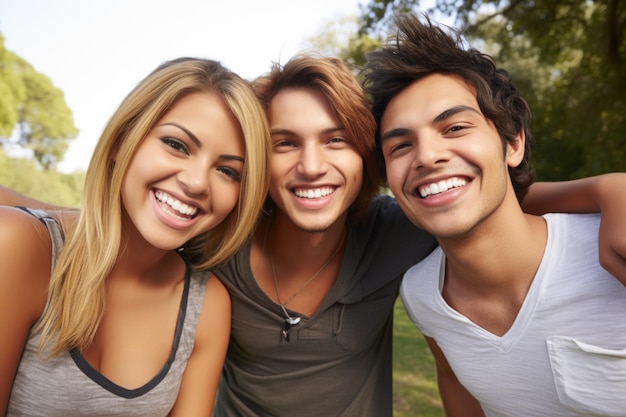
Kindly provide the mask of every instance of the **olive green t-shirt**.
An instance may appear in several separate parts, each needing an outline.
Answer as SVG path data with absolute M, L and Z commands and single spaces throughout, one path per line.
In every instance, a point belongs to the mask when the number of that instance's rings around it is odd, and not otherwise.
M 313 317 L 303 317 L 299 324 L 291 328 L 289 342 L 281 334 L 285 313 L 257 285 L 250 267 L 250 245 L 246 246 L 216 274 L 229 290 L 232 302 L 232 328 L 229 348 L 217 398 L 215 417 L 392 417 L 392 324 L 393 310 L 403 273 L 433 250 L 436 245 L 434 238 L 412 225 L 401 211 L 396 201 L 387 196 L 380 196 L 372 203 L 367 223 L 349 229 L 345 252 L 338 279 Z

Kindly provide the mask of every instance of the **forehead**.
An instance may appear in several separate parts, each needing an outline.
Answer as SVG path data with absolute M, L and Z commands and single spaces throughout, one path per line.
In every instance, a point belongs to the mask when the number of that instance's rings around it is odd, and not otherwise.
M 221 97 L 217 93 L 211 92 L 194 92 L 182 96 L 175 101 L 163 116 L 162 119 L 166 119 L 174 117 L 181 119 L 186 119 L 193 120 L 204 113 L 218 114 L 225 113 L 230 113 L 230 111 Z
M 157 121 L 156 126 L 171 125 L 181 126 L 202 141 L 206 139 L 221 138 L 216 143 L 243 145 L 245 141 L 241 125 L 221 96 L 213 92 L 195 92 L 182 97 Z M 228 138 L 233 140 L 222 140 Z
M 278 127 L 283 128 L 312 128 L 329 127 L 326 125 L 338 125 L 338 121 L 332 109 L 325 96 L 320 92 L 312 88 L 304 87 L 290 87 L 281 90 L 273 97 L 270 103 L 268 117 L 272 128 Z
M 434 117 L 447 109 L 460 105 L 466 105 L 479 109 L 476 96 L 476 91 L 473 86 L 457 76 L 440 74 L 432 74 L 410 84 L 394 97 L 390 101 L 385 110 L 381 122 L 381 129 L 384 130 L 392 125 L 401 125 L 418 120 L 430 121 Z

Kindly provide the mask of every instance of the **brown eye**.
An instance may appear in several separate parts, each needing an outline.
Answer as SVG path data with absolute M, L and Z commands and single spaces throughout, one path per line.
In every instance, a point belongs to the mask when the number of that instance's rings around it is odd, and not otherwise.
M 239 183 L 241 180 L 241 175 L 237 170 L 227 166 L 222 166 L 224 167 L 219 167 L 218 170 Z
M 174 150 L 178 152 L 181 152 L 187 155 L 189 155 L 189 151 L 186 145 L 181 141 L 177 139 L 169 137 L 165 137 L 160 139 L 165 145 Z
M 396 144 L 395 144 L 389 148 L 388 154 L 392 154 L 406 148 L 410 146 L 411 145 L 407 142 L 400 142 Z

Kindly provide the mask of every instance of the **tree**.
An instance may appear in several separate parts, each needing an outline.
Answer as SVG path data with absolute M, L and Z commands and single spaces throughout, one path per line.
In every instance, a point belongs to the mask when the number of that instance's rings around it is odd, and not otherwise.
M 447 0 L 431 1 L 409 0 L 371 0 L 362 10 L 360 32 L 367 33 L 388 27 L 391 14 L 395 11 L 421 10 L 433 15 L 447 15 L 472 43 L 478 43 L 494 56 L 499 65 L 509 70 L 533 110 L 532 128 L 537 144 L 533 158 L 539 177 L 544 180 L 566 179 L 597 174 L 609 171 L 624 171 L 626 166 L 626 3 L 622 0 L 508 0 Z
M 365 64 L 365 55 L 378 47 L 382 44 L 382 37 L 370 35 L 365 33 L 358 32 L 358 26 L 359 22 L 356 17 L 343 17 L 336 20 L 329 21 L 317 36 L 309 39 L 309 43 L 317 50 L 328 55 L 334 55 L 341 58 L 355 69 L 355 72 Z
M 32 159 L 9 157 L 0 147 L 0 184 L 22 194 L 50 203 L 67 207 L 79 207 L 81 199 L 85 173 L 81 171 L 70 174 L 61 173 L 55 170 L 41 170 Z
M 61 161 L 69 145 L 69 141 L 77 136 L 78 131 L 74 125 L 71 111 L 65 102 L 63 92 L 54 86 L 48 77 L 38 72 L 27 62 L 4 47 L 4 39 L 0 33 L 0 142 L 4 147 L 17 145 L 32 152 L 34 157 L 45 170 L 54 167 L 56 163 Z

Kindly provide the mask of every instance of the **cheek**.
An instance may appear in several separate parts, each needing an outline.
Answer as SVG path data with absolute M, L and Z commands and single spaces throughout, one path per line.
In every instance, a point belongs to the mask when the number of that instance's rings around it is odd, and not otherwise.
M 136 169 L 136 165 L 131 163 L 124 174 L 122 180 L 120 187 L 120 195 L 123 205 L 125 206 L 134 199 L 133 198 L 139 195 L 139 191 L 143 178 L 143 174 Z
M 279 184 L 281 184 L 288 174 L 297 163 L 297 160 L 293 162 L 287 159 L 286 155 L 280 154 L 275 154 L 270 156 L 269 164 L 270 184 L 270 188 L 278 188 Z
M 167 159 L 157 152 L 150 152 L 151 148 L 146 146 L 144 146 L 139 148 L 135 154 L 129 161 L 124 174 L 124 182 L 134 183 L 138 183 L 141 181 L 150 182 L 157 176 L 161 175 L 168 170 Z
M 237 183 L 238 184 L 226 184 L 220 188 L 219 192 L 213 194 L 214 204 L 225 217 L 234 209 L 239 199 L 239 195 L 241 186 Z
M 396 195 L 399 195 L 401 192 L 403 181 L 403 176 L 402 174 L 403 170 L 401 164 L 397 161 L 386 161 L 386 169 L 387 183 L 392 192 Z
M 294 152 L 290 153 L 284 153 L 274 154 L 270 156 L 269 167 L 270 180 L 268 193 L 274 202 L 278 203 L 281 199 L 281 194 L 290 192 L 287 185 L 290 181 L 297 177 L 295 171 L 300 159 L 298 152 Z
M 270 185 L 269 183 L 270 190 L 275 190 L 279 188 L 282 181 L 285 177 L 285 173 L 281 173 L 280 170 L 274 169 L 274 167 L 272 166 L 269 173 L 270 175 Z
M 281 186 L 282 184 L 280 176 L 274 175 L 274 171 L 270 171 L 270 182 L 268 192 L 269 195 L 274 202 L 277 202 L 279 198 L 282 188 Z
M 355 182 L 362 183 L 364 174 L 364 167 L 363 158 L 355 151 L 349 151 L 337 156 L 333 161 L 334 167 L 336 169 L 348 178 L 352 178 Z

